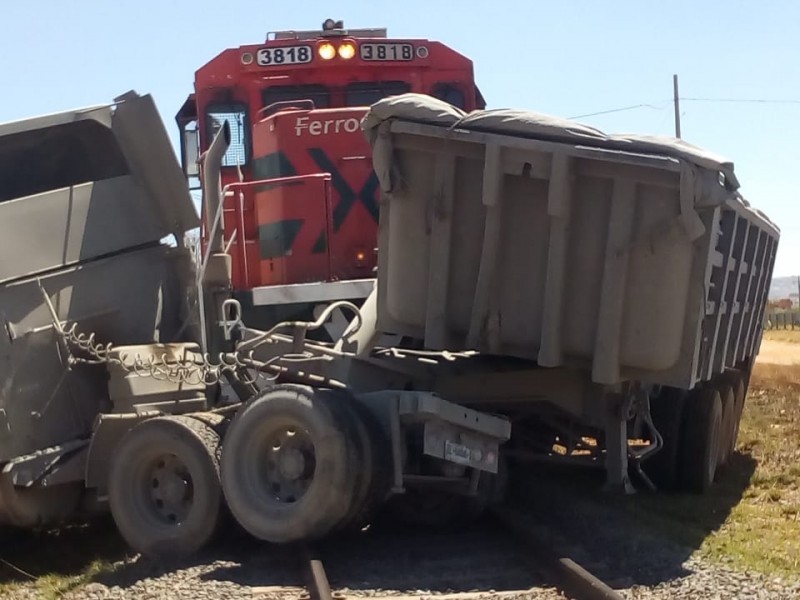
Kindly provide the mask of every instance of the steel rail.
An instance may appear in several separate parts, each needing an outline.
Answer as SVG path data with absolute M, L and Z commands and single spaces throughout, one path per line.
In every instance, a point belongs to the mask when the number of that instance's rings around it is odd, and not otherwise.
M 307 583 L 308 592 L 311 600 L 333 600 L 333 596 L 328 578 L 318 552 L 312 547 L 306 547 L 303 552 L 304 562 L 306 563 Z
M 523 525 L 521 519 L 522 513 L 513 508 L 506 506 L 500 506 L 492 509 L 492 514 L 503 527 L 508 530 L 510 534 L 518 540 L 523 547 L 531 552 L 531 559 L 536 568 L 543 569 L 553 576 L 556 586 L 566 595 L 574 600 L 624 600 L 623 596 L 577 563 L 568 557 L 559 556 L 557 549 L 544 543 L 538 536 Z

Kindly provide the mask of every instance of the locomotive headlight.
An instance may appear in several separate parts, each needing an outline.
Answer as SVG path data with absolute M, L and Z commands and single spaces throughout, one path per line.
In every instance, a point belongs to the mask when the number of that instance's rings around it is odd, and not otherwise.
M 363 267 L 366 265 L 367 257 L 367 252 L 362 249 L 358 249 L 354 254 L 355 262 L 356 267 Z
M 339 56 L 344 60 L 348 60 L 354 57 L 356 52 L 355 45 L 352 43 L 347 42 L 338 47 L 338 52 Z
M 325 43 L 319 46 L 318 51 L 319 56 L 324 60 L 330 60 L 335 57 L 336 53 L 335 47 L 330 43 Z

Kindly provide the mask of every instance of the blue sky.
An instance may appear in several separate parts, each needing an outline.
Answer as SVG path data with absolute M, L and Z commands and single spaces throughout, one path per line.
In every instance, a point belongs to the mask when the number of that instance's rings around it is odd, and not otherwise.
M 23 1 L 0 0 L 0 75 L 4 80 L 0 97 L 0 122 L 104 102 L 129 89 L 154 94 L 168 128 L 174 133 L 174 115 L 191 89 L 194 71 L 224 48 L 260 42 L 271 29 L 316 29 L 327 16 L 342 20 L 350 27 L 387 26 L 391 35 L 441 40 L 474 60 L 477 80 L 490 107 L 519 107 L 569 117 L 642 104 L 649 106 L 581 119 L 606 131 L 673 134 L 672 73 L 679 73 L 682 97 L 716 99 L 681 103 L 683 138 L 733 159 L 745 196 L 783 229 L 775 275 L 800 274 L 800 201 L 794 170 L 800 168 L 800 59 L 800 3 L 792 0 L 761 2 L 606 0 L 451 2 L 404 0 L 400 2 L 221 0 L 216 2 L 173 0 L 29 0 Z M 791 102 L 725 102 L 721 99 L 782 100 Z

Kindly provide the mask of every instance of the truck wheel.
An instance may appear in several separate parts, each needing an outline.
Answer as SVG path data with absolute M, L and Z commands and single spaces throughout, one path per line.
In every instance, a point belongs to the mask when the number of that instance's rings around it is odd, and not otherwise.
M 109 479 L 109 504 L 115 522 L 124 539 L 135 550 L 148 556 L 187 556 L 201 549 L 216 532 L 223 506 L 223 501 L 219 476 L 219 455 L 220 437 L 206 424 L 189 417 L 169 416 L 147 420 L 134 427 L 123 437 L 113 459 Z
M 331 406 L 340 413 L 340 418 L 348 425 L 347 438 L 353 441 L 358 454 L 358 466 L 353 469 L 355 479 L 355 496 L 349 511 L 337 528 L 345 530 L 357 530 L 366 525 L 375 507 L 387 494 L 390 485 L 392 465 L 389 461 L 391 446 L 382 434 L 380 426 L 369 411 L 351 396 L 345 393 L 331 391 Z
M 735 450 L 743 411 L 746 393 L 745 377 L 740 372 L 732 372 L 729 377 L 729 381 L 734 392 L 734 414 L 733 433 L 730 441 L 729 454 L 733 454 Z
M 683 423 L 682 480 L 684 489 L 697 493 L 705 493 L 713 483 L 718 465 L 722 411 L 722 403 L 719 392 L 711 387 L 703 387 L 693 390 L 687 399 Z
M 663 440 L 663 447 L 643 463 L 645 471 L 660 490 L 674 490 L 678 484 L 678 467 L 681 444 L 681 426 L 686 394 L 684 390 L 665 386 L 657 395 L 651 398 L 650 405 L 653 422 Z
M 330 405 L 343 399 L 298 385 L 279 385 L 249 400 L 239 411 L 229 426 L 222 452 L 221 473 L 223 490 L 231 512 L 244 529 L 257 538 L 276 543 L 285 543 L 321 538 L 342 522 L 352 505 L 356 491 L 358 460 L 353 442 L 348 439 L 348 426 L 343 422 L 342 413 Z
M 718 388 L 720 394 L 722 410 L 718 465 L 722 466 L 726 465 L 732 452 L 732 447 L 734 442 L 736 414 L 735 413 L 735 394 L 733 389 L 729 384 L 724 383 L 718 386 Z

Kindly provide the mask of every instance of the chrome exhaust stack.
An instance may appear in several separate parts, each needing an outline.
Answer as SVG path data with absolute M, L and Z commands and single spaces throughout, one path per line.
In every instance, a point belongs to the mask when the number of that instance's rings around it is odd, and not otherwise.
M 231 305 L 236 305 L 234 320 L 238 322 L 241 314 L 236 301 L 231 299 L 232 283 L 232 264 L 230 255 L 226 253 L 224 243 L 224 219 L 223 215 L 224 193 L 221 182 L 221 170 L 222 160 L 231 142 L 230 125 L 225 122 L 202 157 L 201 162 L 203 176 L 204 218 L 207 231 L 207 243 L 198 273 L 198 282 L 202 328 L 202 343 L 203 351 L 215 355 L 233 350 L 233 342 L 231 338 Z

